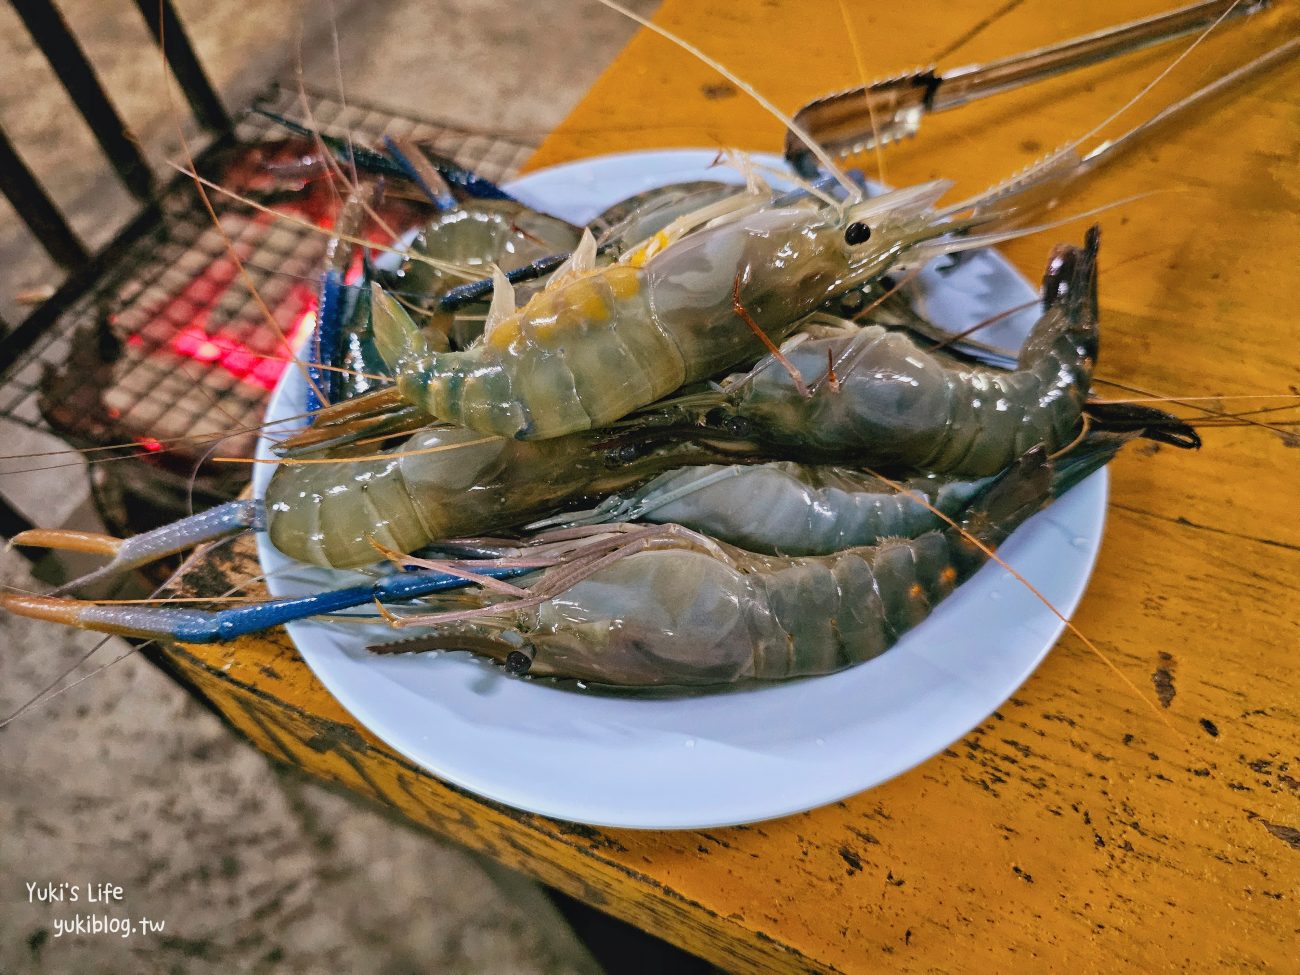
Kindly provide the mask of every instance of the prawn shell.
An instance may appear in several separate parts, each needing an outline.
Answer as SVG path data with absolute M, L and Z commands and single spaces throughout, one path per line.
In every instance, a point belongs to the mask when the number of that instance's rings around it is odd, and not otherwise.
M 541 676 L 554 675 L 605 683 L 618 673 L 618 682 L 643 686 L 728 684 L 753 676 L 755 638 L 765 643 L 784 638 L 771 621 L 752 617 L 753 602 L 749 580 L 726 563 L 692 550 L 646 551 L 619 561 L 542 606 L 524 635 L 537 654 L 531 673 Z M 646 590 L 661 596 L 648 601 L 640 598 Z
M 767 356 L 748 375 L 731 380 L 730 407 L 756 427 L 756 436 L 771 443 L 810 449 L 826 456 L 854 456 L 857 463 L 890 464 L 977 477 L 996 474 L 1038 443 L 1056 451 L 1073 441 L 1090 385 L 1097 345 L 1096 260 L 1098 237 L 1090 231 L 1084 248 L 1064 248 L 1074 259 L 1067 265 L 1071 273 L 1053 281 L 1058 289 L 1034 326 L 1015 370 L 969 367 L 949 357 L 921 349 L 911 336 L 876 325 L 823 329 L 784 350 L 790 368 Z M 789 371 L 814 379 L 812 396 L 801 395 Z M 833 366 L 837 382 L 821 382 Z
M 944 525 L 941 514 L 955 516 L 987 482 L 983 479 L 928 476 L 910 480 L 900 492 L 895 484 L 865 472 L 779 461 L 752 465 L 703 465 L 671 471 L 606 505 L 609 515 L 618 520 L 639 519 L 661 524 L 673 523 L 754 552 L 785 555 L 816 555 L 879 542 L 888 537 L 912 537 Z

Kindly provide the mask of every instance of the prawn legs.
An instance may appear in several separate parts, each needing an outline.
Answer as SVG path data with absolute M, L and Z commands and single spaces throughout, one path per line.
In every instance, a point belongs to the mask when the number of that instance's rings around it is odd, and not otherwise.
M 374 603 L 394 603 L 464 587 L 480 579 L 504 579 L 530 571 L 530 567 L 478 565 L 471 570 L 460 568 L 461 563 L 448 563 L 448 571 L 426 570 L 390 573 L 368 583 L 301 597 L 279 599 L 214 611 L 166 606 L 117 605 L 89 602 L 57 595 L 39 596 L 17 593 L 0 593 L 0 607 L 17 614 L 111 634 L 194 643 L 222 642 L 304 618 L 323 615 Z M 107 565 L 54 592 L 59 593 L 105 579 L 199 545 L 264 527 L 266 519 L 262 501 L 240 500 L 221 505 L 206 512 L 124 540 L 89 532 L 38 529 L 15 536 L 13 544 L 111 555 Z
M 522 548 L 495 549 L 446 543 L 447 549 L 465 549 L 470 557 L 432 561 L 385 552 L 396 560 L 418 568 L 389 571 L 370 582 L 302 596 L 275 599 L 219 610 L 88 601 L 56 595 L 198 545 L 256 529 L 265 521 L 261 501 L 244 500 L 229 503 L 205 513 L 126 540 L 81 531 L 37 530 L 17 535 L 12 543 L 113 555 L 108 565 L 46 596 L 18 593 L 0 593 L 0 608 L 19 615 L 114 635 L 197 644 L 224 642 L 303 619 L 326 616 L 362 606 L 399 604 L 476 585 L 515 597 L 520 605 L 539 604 L 612 562 L 663 543 L 681 544 L 680 536 L 699 537 L 676 526 L 613 525 L 551 533 L 550 539 Z M 556 574 L 530 591 L 508 585 L 504 580 L 558 566 Z M 527 663 L 516 663 L 511 669 L 522 674 Z M 391 621 L 399 619 L 382 610 Z

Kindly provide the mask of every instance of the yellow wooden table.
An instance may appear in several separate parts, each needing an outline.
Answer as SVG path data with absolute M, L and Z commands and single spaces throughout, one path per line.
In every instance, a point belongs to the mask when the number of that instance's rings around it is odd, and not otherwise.
M 952 971 L 1300 969 L 1300 637 L 1294 580 L 1300 576 L 1300 529 L 1295 520 L 1300 437 L 1255 426 L 1209 430 L 1199 454 L 1149 447 L 1128 451 L 1114 466 L 1111 508 L 1100 563 L 1075 621 L 1105 654 L 1105 662 L 1068 635 L 1018 693 L 972 733 L 917 769 L 844 803 L 756 826 L 700 832 L 634 832 L 576 826 L 505 809 L 437 781 L 373 738 L 323 690 L 282 634 L 169 652 L 186 677 L 263 750 L 401 810 L 415 821 L 736 971 Z M 1102 379 L 1185 397 L 1222 396 L 1212 407 L 1243 410 L 1287 401 L 1231 400 L 1230 395 L 1300 393 L 1296 268 L 1300 253 L 1300 66 L 1289 63 L 1194 115 L 1099 176 L 1067 205 L 1077 211 L 1144 193 L 1104 214 Z M 822 92 L 934 61 L 945 67 L 998 56 L 1160 9 L 1161 2 L 1066 4 L 1044 0 L 850 4 L 851 32 L 837 2 L 667 0 L 656 19 L 711 52 L 789 111 Z M 643 30 L 533 160 L 535 167 L 608 151 L 670 146 L 724 146 L 779 151 L 783 129 L 729 82 Z M 919 138 L 886 154 L 884 178 L 898 185 L 947 175 L 960 195 L 1004 176 L 1105 118 L 1170 60 L 1162 50 L 927 120 Z M 1279 8 L 1208 41 L 1136 111 L 1133 119 L 1300 29 L 1296 14 Z M 216 593 L 256 572 L 249 543 L 199 557 L 188 572 L 189 587 Z M 1025 273 L 1036 275 L 1051 242 L 1081 237 L 1079 223 L 1005 248 Z

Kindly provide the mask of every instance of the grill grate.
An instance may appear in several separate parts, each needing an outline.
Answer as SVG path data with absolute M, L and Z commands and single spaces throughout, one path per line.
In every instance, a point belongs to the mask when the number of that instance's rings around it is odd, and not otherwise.
M 108 467 L 147 465 L 152 473 L 137 469 L 128 476 L 145 484 L 154 473 L 185 479 L 214 448 L 221 454 L 250 455 L 268 393 L 285 367 L 286 343 L 268 323 L 226 250 L 228 238 L 279 329 L 292 345 L 302 343 L 314 322 L 315 290 L 327 237 L 214 193 L 209 194 L 220 219 L 218 231 L 188 179 L 179 179 L 161 195 L 161 221 L 118 254 L 97 284 L 44 331 L 0 376 L 0 419 L 54 432 L 78 448 L 133 443 L 125 452 L 134 458 Z M 511 178 L 534 148 L 529 144 L 406 116 L 370 104 L 344 103 L 322 92 L 302 92 L 276 87 L 256 102 L 257 107 L 292 118 L 308 115 L 319 130 L 378 146 L 385 134 L 427 142 L 457 163 L 497 182 Z M 250 110 L 236 121 L 235 148 L 222 155 L 227 162 L 242 149 L 287 137 L 276 123 Z M 200 491 L 217 497 L 234 495 L 248 479 L 243 465 L 203 465 L 198 479 Z M 212 439 L 189 446 L 175 441 L 195 437 Z M 332 213 L 312 214 L 326 226 Z

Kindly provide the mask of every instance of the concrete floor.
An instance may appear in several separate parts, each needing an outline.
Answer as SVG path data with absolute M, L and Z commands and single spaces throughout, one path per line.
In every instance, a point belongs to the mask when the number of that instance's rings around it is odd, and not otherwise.
M 133 654 L 0 732 L 0 776 L 5 794 L 0 820 L 0 972 L 8 973 L 303 973 L 517 973 L 592 975 L 599 971 L 534 885 L 300 776 L 279 772 L 152 666 Z M 0 619 L 0 711 L 9 714 L 99 640 L 6 616 Z M 57 922 L 81 914 L 162 920 L 166 927 L 157 934 L 60 934 Z M 29 903 L 27 883 L 81 885 L 80 902 Z M 7 587 L 31 587 L 22 558 L 8 551 L 0 556 L 0 581 Z M 86 904 L 85 884 L 108 882 L 122 887 L 121 904 Z M 114 638 L 95 655 L 91 665 L 111 662 L 129 649 Z
M 0 731 L 0 972 L 447 972 L 592 973 L 597 968 L 533 885 L 302 778 L 277 771 L 144 661 L 130 656 Z M 540 135 L 556 124 L 631 34 L 633 26 L 593 2 L 480 0 L 364 3 L 320 0 L 179 0 L 181 14 L 211 75 L 231 107 L 298 66 L 307 82 L 356 96 L 488 128 L 525 129 Z M 0 122 L 91 244 L 103 243 L 133 210 L 102 169 L 94 145 L 7 4 L 0 7 Z M 131 5 L 64 0 L 59 3 L 151 160 L 175 153 L 175 103 L 164 94 L 159 59 Z M 0 715 L 9 715 L 97 642 L 87 635 L 0 618 Z M 58 279 L 9 210 L 0 210 L 0 317 L 21 318 L 17 295 Z M 59 524 L 85 500 L 77 478 L 64 471 L 0 482 L 39 524 Z M 57 919 L 92 912 L 161 918 L 167 925 L 158 935 L 56 935 Z M 30 903 L 26 884 L 97 882 L 121 885 L 123 902 L 100 912 L 85 904 Z M 39 589 L 20 556 L 0 552 L 0 586 Z M 112 639 L 93 657 L 92 666 L 116 659 L 127 645 Z M 571 39 L 566 45 L 533 43 L 542 32 Z

